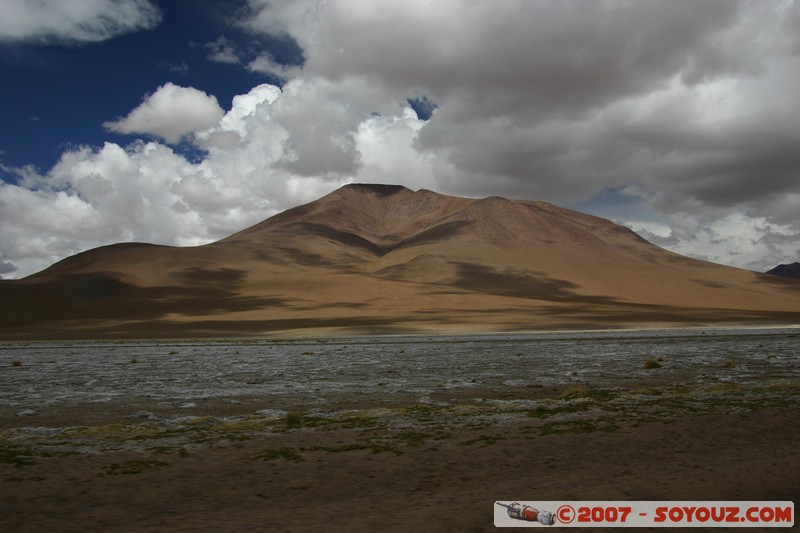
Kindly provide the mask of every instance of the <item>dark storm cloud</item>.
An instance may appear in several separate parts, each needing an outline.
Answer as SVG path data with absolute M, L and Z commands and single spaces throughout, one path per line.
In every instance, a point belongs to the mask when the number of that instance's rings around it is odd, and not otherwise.
M 748 185 L 765 159 L 771 177 L 759 181 L 763 192 L 790 185 L 791 173 L 782 168 L 791 158 L 773 158 L 777 152 L 791 152 L 795 145 L 782 137 L 791 125 L 766 128 L 767 136 L 748 138 L 768 117 L 752 116 L 755 125 L 741 120 L 733 125 L 743 131 L 719 132 L 698 123 L 692 112 L 663 106 L 662 117 L 645 110 L 646 119 L 637 118 L 649 95 L 678 88 L 691 101 L 692 93 L 720 79 L 752 78 L 764 72 L 771 49 L 767 40 L 790 34 L 797 8 L 780 13 L 780 3 L 709 0 L 615 2 L 527 1 L 507 2 L 392 3 L 378 8 L 337 1 L 305 10 L 294 3 L 259 4 L 250 25 L 274 32 L 279 28 L 296 38 L 307 57 L 303 75 L 335 81 L 361 77 L 384 87 L 387 95 L 422 93 L 438 104 L 435 116 L 420 133 L 417 148 L 445 159 L 463 177 L 459 180 L 467 190 L 490 190 L 500 181 L 521 195 L 548 191 L 553 200 L 573 200 L 601 189 L 637 179 L 646 163 L 651 178 L 712 203 L 738 202 L 760 191 Z M 340 142 L 323 150 L 343 162 L 352 152 Z M 620 107 L 632 123 L 613 123 L 602 116 Z M 727 183 L 721 195 L 714 195 L 717 178 Z M 766 138 L 779 137 L 780 148 Z
M 354 16 L 339 3 L 326 11 L 325 25 L 311 36 L 298 29 L 300 42 L 310 47 L 306 71 L 332 79 L 349 75 L 374 77 L 390 85 L 428 90 L 435 100 L 453 99 L 452 109 L 442 109 L 454 117 L 507 116 L 534 119 L 553 114 L 576 114 L 609 102 L 657 88 L 678 73 L 692 81 L 757 67 L 746 54 L 732 55 L 721 47 L 727 43 L 719 35 L 738 19 L 738 3 L 725 0 L 652 2 L 526 1 L 513 2 L 463 3 L 443 2 L 442 6 L 416 10 L 414 3 L 381 7 L 381 13 L 368 13 L 369 24 L 353 25 Z

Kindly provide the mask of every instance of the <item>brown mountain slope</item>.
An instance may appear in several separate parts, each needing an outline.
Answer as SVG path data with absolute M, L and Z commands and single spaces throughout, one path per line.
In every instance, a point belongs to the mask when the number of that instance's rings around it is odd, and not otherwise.
M 674 325 L 704 323 L 769 321 L 783 323 L 800 321 L 800 282 L 690 259 L 662 250 L 612 222 L 539 202 L 513 201 L 495 197 L 473 200 L 385 185 L 349 185 L 313 202 L 282 213 L 220 241 L 200 247 L 180 248 L 132 243 L 102 247 L 75 255 L 23 280 L 0 282 L 2 338 L 137 337 L 257 335 L 279 330 L 372 331 L 481 331 Z

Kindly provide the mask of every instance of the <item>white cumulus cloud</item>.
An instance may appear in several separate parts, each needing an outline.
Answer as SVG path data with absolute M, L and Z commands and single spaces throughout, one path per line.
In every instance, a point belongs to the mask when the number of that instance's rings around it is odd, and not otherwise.
M 46 42 L 95 42 L 105 40 L 122 34 L 154 28 L 161 20 L 161 11 L 149 0 L 3 0 L 0 4 L 0 40 Z
M 322 123 L 320 135 L 329 136 L 335 153 L 337 143 L 346 142 L 346 151 L 339 154 L 344 165 L 333 173 L 321 158 L 313 158 L 299 145 L 304 126 L 312 123 L 315 115 L 323 116 L 331 98 L 328 85 L 292 83 L 282 89 L 264 84 L 234 98 L 231 109 L 191 139 L 209 154 L 200 162 L 189 161 L 164 143 L 137 140 L 125 147 L 110 142 L 99 148 L 81 147 L 64 153 L 58 163 L 44 174 L 29 168 L 3 170 L 17 174 L 17 184 L 0 182 L 0 274 L 22 277 L 35 272 L 64 257 L 86 249 L 110 243 L 136 241 L 181 246 L 201 244 L 222 238 L 290 207 L 316 199 L 342 185 L 355 180 L 402 183 L 414 187 L 424 187 L 431 174 L 412 144 L 423 123 L 410 108 L 397 104 L 387 107 L 388 115 L 366 115 L 364 121 L 342 119 L 348 99 L 333 107 Z M 299 155 L 306 159 L 300 173 L 292 167 Z M 323 145 L 322 139 L 314 138 L 314 145 Z
M 240 60 L 238 56 L 235 44 L 224 36 L 222 36 L 214 41 L 209 42 L 205 44 L 205 48 L 209 51 L 207 58 L 214 62 L 230 64 L 239 64 Z
M 107 129 L 120 133 L 130 134 L 134 133 L 155 135 L 171 143 L 177 143 L 187 134 L 206 129 L 216 124 L 225 113 L 215 97 L 197 89 L 189 87 L 182 87 L 169 82 L 155 90 L 153 94 L 146 97 L 143 102 L 125 117 L 103 124 Z

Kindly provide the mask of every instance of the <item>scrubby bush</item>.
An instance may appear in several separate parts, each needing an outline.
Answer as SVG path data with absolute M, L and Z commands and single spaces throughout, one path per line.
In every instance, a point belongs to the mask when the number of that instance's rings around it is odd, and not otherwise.
M 579 385 L 573 386 L 567 388 L 559 395 L 559 399 L 570 399 L 586 397 L 589 391 L 588 387 L 584 385 Z
M 661 368 L 661 363 L 663 360 L 659 358 L 651 358 L 647 360 L 646 360 L 644 364 L 644 368 L 646 369 L 650 369 Z
M 287 412 L 284 419 L 287 428 L 289 429 L 298 427 L 302 426 L 303 421 L 303 417 L 302 413 L 294 412 Z

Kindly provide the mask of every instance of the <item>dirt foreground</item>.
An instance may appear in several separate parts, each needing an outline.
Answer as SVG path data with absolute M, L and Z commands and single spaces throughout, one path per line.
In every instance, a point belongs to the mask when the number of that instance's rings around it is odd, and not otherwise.
M 162 412 L 154 406 L 111 405 L 98 412 L 79 408 L 43 413 L 37 419 L 3 415 L 0 436 L 0 530 L 7 531 L 487 531 L 492 530 L 494 501 L 599 500 L 800 500 L 800 408 L 800 385 L 778 381 L 758 389 L 734 385 L 676 386 L 598 390 L 586 387 L 510 390 L 506 400 L 482 400 L 478 389 L 468 397 L 435 398 L 430 404 L 343 405 L 335 416 L 320 417 L 302 409 L 286 412 L 252 411 L 258 404 L 208 408 L 203 412 Z

